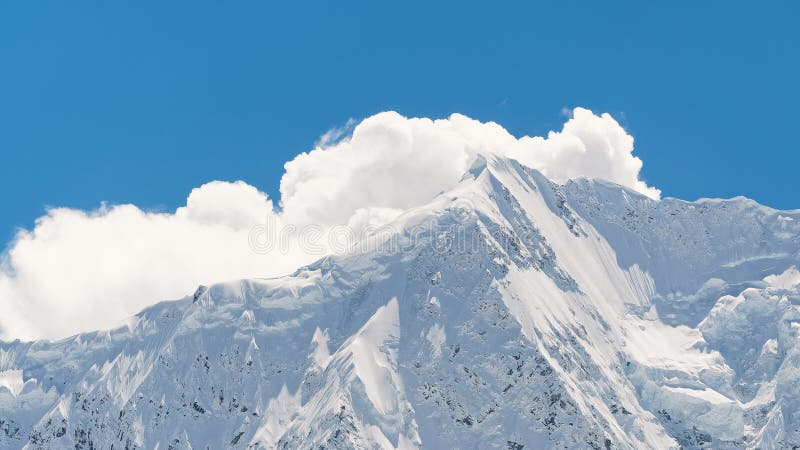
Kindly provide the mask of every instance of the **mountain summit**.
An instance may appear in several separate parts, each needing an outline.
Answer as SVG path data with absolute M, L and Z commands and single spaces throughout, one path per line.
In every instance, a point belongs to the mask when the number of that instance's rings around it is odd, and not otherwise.
M 457 186 L 422 206 L 403 212 L 374 245 L 344 255 L 327 257 L 282 278 L 244 280 L 201 287 L 190 297 L 149 307 L 116 329 L 78 335 L 62 341 L 0 343 L 0 448 L 150 449 L 261 448 L 265 449 L 564 448 L 789 448 L 800 445 L 800 271 L 800 211 L 776 211 L 744 198 L 690 202 L 668 198 L 658 201 L 612 183 L 583 179 L 559 185 L 509 158 L 478 159 Z

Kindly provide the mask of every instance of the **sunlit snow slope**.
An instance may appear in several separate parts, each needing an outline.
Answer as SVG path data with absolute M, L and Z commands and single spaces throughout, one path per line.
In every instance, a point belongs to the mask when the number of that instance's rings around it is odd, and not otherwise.
M 672 199 L 655 201 L 613 184 L 582 179 L 560 186 L 510 160 L 477 161 L 456 187 L 425 206 L 408 211 L 395 221 L 397 245 L 323 259 L 284 278 L 233 282 L 199 288 L 191 297 L 150 307 L 117 329 L 76 336 L 65 341 L 0 344 L 0 448 L 289 448 L 449 449 L 454 448 L 789 448 L 800 445 L 800 290 L 800 212 L 775 211 L 743 198 L 689 202 Z

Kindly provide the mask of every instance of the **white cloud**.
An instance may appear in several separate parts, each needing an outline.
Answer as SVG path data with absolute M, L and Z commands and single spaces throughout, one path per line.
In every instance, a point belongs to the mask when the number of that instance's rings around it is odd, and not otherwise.
M 338 143 L 349 134 L 352 132 L 357 123 L 354 119 L 350 118 L 343 126 L 333 127 L 322 135 L 320 137 L 315 144 L 315 147 L 328 147 Z
M 46 216 L 39 218 L 33 231 L 19 233 L 4 257 L 4 269 L 0 275 L 0 326 L 3 338 L 63 337 L 75 332 L 108 327 L 158 300 L 179 298 L 189 293 L 201 282 L 284 274 L 298 264 L 291 254 L 281 258 L 269 258 L 253 253 L 248 244 L 248 232 L 253 223 L 264 222 L 273 207 L 264 194 L 242 182 L 232 183 L 212 182 L 192 191 L 186 205 L 172 214 L 145 212 L 132 205 L 104 207 L 88 213 L 67 208 L 51 209 Z
M 369 117 L 356 126 L 351 137 L 327 148 L 318 147 L 310 152 L 301 154 L 285 165 L 286 172 L 281 181 L 280 189 L 284 214 L 293 223 L 344 224 L 360 208 L 382 208 L 405 209 L 420 204 L 456 183 L 466 168 L 469 156 L 464 146 L 464 139 L 450 128 L 450 120 L 407 119 L 394 112 L 386 112 Z
M 584 176 L 607 179 L 657 199 L 659 192 L 638 179 L 642 162 L 632 155 L 633 140 L 608 113 L 599 116 L 577 107 L 560 132 L 550 132 L 547 137 L 514 137 L 496 123 L 483 123 L 455 113 L 446 119 L 406 118 L 394 112 L 381 113 L 324 134 L 315 149 L 288 162 L 280 186 L 282 211 L 276 212 L 266 194 L 245 182 L 211 182 L 193 190 L 182 207 L 171 213 L 148 213 L 132 205 L 105 206 L 90 212 L 57 207 L 38 219 L 33 231 L 21 231 L 5 252 L 0 277 L 0 338 L 58 338 L 76 332 L 111 327 L 127 316 L 159 300 L 182 297 L 201 284 L 230 279 L 281 275 L 320 256 L 297 250 L 297 240 L 287 240 L 281 253 L 279 241 L 267 256 L 253 251 L 248 242 L 253 225 L 268 223 L 277 230 L 283 224 L 316 225 L 323 234 L 333 226 L 346 224 L 356 228 L 384 224 L 405 209 L 424 203 L 457 183 L 477 153 L 510 156 L 558 181 Z
M 512 148 L 508 155 L 531 167 L 538 169 L 550 179 L 560 182 L 579 177 L 598 178 L 614 182 L 656 199 L 660 197 L 660 191 L 647 185 L 639 179 L 642 162 L 639 158 L 632 155 L 634 140 L 607 112 L 599 116 L 584 108 L 574 108 L 573 117 L 564 124 L 561 132 L 550 131 L 547 137 L 522 137 Z
M 638 178 L 643 162 L 633 155 L 633 138 L 608 114 L 597 116 L 587 109 L 577 108 L 560 132 L 550 132 L 547 137 L 524 137 L 517 139 L 496 123 L 483 123 L 456 113 L 445 119 L 406 118 L 394 112 L 381 113 L 366 119 L 355 127 L 351 137 L 328 147 L 318 147 L 310 152 L 301 154 L 285 165 L 286 172 L 281 182 L 282 203 L 286 216 L 298 223 L 314 222 L 324 224 L 346 223 L 357 209 L 373 207 L 403 209 L 420 204 L 456 183 L 468 167 L 473 156 L 478 153 L 510 156 L 531 167 L 536 168 L 555 181 L 560 182 L 579 177 L 599 178 L 618 183 L 653 198 L 658 198 L 661 192 L 648 186 Z
M 274 213 L 272 203 L 265 193 L 259 191 L 254 187 L 242 181 L 232 183 L 213 181 L 193 190 L 187 199 L 186 206 L 178 209 L 176 215 L 199 223 L 211 225 L 215 224 L 226 225 L 235 230 L 249 229 L 253 224 L 263 222 L 265 218 Z

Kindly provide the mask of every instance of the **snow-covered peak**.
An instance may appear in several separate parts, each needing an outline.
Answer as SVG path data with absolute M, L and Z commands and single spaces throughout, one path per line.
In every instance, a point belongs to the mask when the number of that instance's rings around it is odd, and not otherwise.
M 772 448 L 800 445 L 797 340 L 800 318 L 796 267 L 800 266 L 800 213 L 773 210 L 742 199 L 688 202 L 667 198 L 657 201 L 611 183 L 582 179 L 560 185 L 510 159 L 480 156 L 453 189 L 399 215 L 387 228 L 393 232 L 352 253 L 325 257 L 287 277 L 234 281 L 203 287 L 184 299 L 154 305 L 116 329 L 84 334 L 61 341 L 0 344 L 0 446 L 39 448 L 409 448 Z

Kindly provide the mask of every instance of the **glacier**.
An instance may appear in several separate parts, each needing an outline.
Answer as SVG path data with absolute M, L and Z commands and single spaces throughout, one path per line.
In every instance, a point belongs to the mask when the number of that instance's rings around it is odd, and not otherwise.
M 748 199 L 654 200 L 613 183 L 583 178 L 559 184 L 509 158 L 480 156 L 458 184 L 422 206 L 407 210 L 392 223 L 394 244 L 323 258 L 285 277 L 225 282 L 202 287 L 183 299 L 155 304 L 113 329 L 81 334 L 62 341 L 0 342 L 0 448 L 153 449 L 340 449 L 493 448 L 506 449 L 799 448 L 800 438 L 800 211 L 777 211 Z

